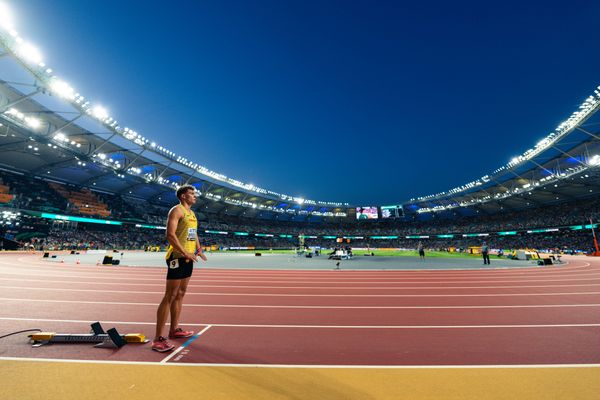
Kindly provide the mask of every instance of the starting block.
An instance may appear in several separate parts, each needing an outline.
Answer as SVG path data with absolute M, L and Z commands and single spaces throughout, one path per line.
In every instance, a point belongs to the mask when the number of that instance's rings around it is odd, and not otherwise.
M 91 325 L 91 333 L 87 334 L 69 334 L 50 332 L 40 332 L 29 335 L 30 339 L 33 343 L 32 347 L 39 347 L 47 344 L 58 343 L 97 343 L 94 347 L 105 348 L 120 348 L 129 343 L 147 343 L 148 341 L 143 334 L 139 333 L 127 334 L 123 335 L 119 334 L 116 328 L 112 328 L 105 332 L 99 322 L 96 322 Z

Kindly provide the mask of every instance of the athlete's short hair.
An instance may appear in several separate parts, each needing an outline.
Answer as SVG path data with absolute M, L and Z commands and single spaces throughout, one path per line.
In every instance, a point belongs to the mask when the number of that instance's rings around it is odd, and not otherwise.
M 196 190 L 194 186 L 190 185 L 183 185 L 178 188 L 176 192 L 176 195 L 179 200 L 181 200 L 181 196 L 184 194 L 189 190 L 195 191 Z

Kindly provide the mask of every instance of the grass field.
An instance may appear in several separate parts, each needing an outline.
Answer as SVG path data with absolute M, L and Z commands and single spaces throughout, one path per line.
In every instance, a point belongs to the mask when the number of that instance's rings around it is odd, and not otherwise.
M 441 258 L 466 258 L 481 257 L 481 255 L 476 255 L 461 253 L 456 252 L 452 253 L 437 251 L 425 251 L 426 257 Z M 370 250 L 377 256 L 391 256 L 395 257 L 412 256 L 418 256 L 418 252 L 415 250 L 377 250 Z M 352 252 L 356 255 L 362 255 L 370 252 L 364 250 L 357 250 Z
M 371 251 L 361 250 L 353 250 L 353 254 L 356 256 L 360 256 L 372 252 L 375 256 L 398 257 L 405 257 L 409 256 L 414 257 L 418 257 L 418 254 L 416 250 L 386 250 L 372 249 Z M 475 255 L 455 252 L 455 253 L 442 252 L 438 251 L 426 251 L 426 257 L 437 258 L 474 258 L 481 257 L 481 255 Z M 260 250 L 259 252 L 266 254 L 294 254 L 295 251 L 291 250 L 282 250 L 277 249 L 273 250 Z M 223 251 L 223 253 L 237 252 L 238 253 L 254 253 L 256 250 L 237 250 L 235 251 Z M 327 253 L 331 250 L 324 250 L 323 253 Z

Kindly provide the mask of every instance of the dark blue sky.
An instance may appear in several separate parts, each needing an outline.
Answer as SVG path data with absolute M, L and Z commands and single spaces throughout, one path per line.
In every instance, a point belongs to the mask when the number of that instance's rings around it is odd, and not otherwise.
M 391 204 L 453 188 L 485 175 L 534 145 L 571 114 L 600 82 L 597 36 L 600 2 L 417 2 L 247 1 L 179 2 L 129 1 L 76 2 L 63 0 L 19 0 L 11 3 L 19 34 L 39 47 L 47 64 L 87 98 L 102 103 L 120 123 L 202 165 L 236 179 L 285 194 L 326 201 L 343 201 L 366 205 Z

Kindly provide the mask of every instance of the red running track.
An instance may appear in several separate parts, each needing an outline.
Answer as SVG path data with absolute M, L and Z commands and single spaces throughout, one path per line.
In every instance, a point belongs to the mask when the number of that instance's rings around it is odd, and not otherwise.
M 0 357 L 8 357 L 184 363 L 237 364 L 327 365 L 473 365 L 600 364 L 600 260 L 574 256 L 568 265 L 522 269 L 430 271 L 297 271 L 200 269 L 195 271 L 189 286 L 182 315 L 182 325 L 203 333 L 169 355 L 152 352 L 149 345 L 128 345 L 119 350 L 97 349 L 85 344 L 54 345 L 32 348 L 23 333 L 0 340 Z M 91 322 L 101 321 L 106 329 L 115 326 L 122 333 L 140 332 L 151 338 L 153 334 L 156 308 L 164 289 L 164 272 L 160 268 L 83 266 L 46 262 L 36 255 L 2 254 L 0 258 L 0 335 L 27 328 L 67 333 L 87 333 Z

